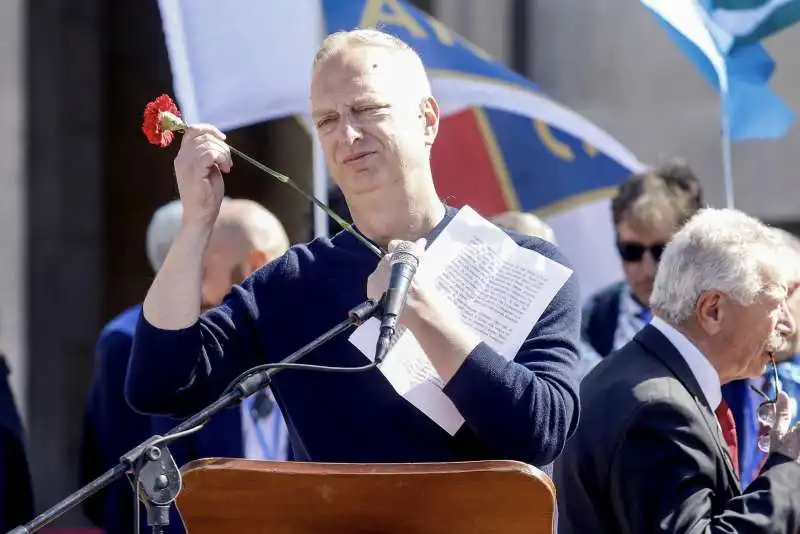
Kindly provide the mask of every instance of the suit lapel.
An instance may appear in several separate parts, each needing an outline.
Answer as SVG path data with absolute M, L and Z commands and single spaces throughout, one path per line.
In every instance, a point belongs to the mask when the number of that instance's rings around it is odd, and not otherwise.
M 647 324 L 634 338 L 648 352 L 663 363 L 686 388 L 693 397 L 699 411 L 708 428 L 726 465 L 729 477 L 734 487 L 740 491 L 740 482 L 733 465 L 729 450 L 726 443 L 716 416 L 709 404 L 697 380 L 683 357 L 671 342 L 656 328 Z

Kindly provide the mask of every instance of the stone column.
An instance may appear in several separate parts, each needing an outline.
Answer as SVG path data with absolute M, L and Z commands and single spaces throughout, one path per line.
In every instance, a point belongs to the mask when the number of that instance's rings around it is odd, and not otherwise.
M 24 116 L 26 104 L 25 79 L 25 49 L 24 2 L 20 0 L 6 0 L 0 4 L 0 131 L 4 132 L 4 140 L 0 147 L 0 265 L 0 352 L 4 353 L 11 371 L 10 380 L 17 404 L 22 416 L 26 421 L 27 365 L 25 282 L 26 278 L 25 261 L 26 205 L 24 160 L 26 145 Z

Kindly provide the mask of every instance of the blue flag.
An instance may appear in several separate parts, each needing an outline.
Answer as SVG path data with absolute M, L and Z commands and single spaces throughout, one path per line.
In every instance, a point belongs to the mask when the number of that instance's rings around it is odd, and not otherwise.
M 703 0 L 703 6 L 710 14 L 713 21 L 720 27 L 730 34 L 734 41 L 734 47 L 744 46 L 761 41 L 765 38 L 800 21 L 800 0 Z
M 786 134 L 794 122 L 794 113 L 768 86 L 775 68 L 774 62 L 760 43 L 739 45 L 735 37 L 714 21 L 707 11 L 695 0 L 640 0 L 650 10 L 678 46 L 692 61 L 705 79 L 720 93 L 723 103 L 722 110 L 729 126 L 731 139 L 738 140 L 779 138 Z

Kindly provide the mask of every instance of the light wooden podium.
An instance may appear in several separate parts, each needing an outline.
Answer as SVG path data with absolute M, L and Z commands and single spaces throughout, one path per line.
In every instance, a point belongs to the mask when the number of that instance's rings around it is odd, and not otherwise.
M 332 464 L 289 462 L 273 462 L 231 459 L 203 459 L 186 464 L 182 469 L 183 488 L 175 502 L 188 534 L 229 534 L 237 533 L 302 534 L 552 534 L 555 503 L 555 487 L 548 476 L 527 464 L 510 461 L 487 461 L 456 463 L 398 464 Z

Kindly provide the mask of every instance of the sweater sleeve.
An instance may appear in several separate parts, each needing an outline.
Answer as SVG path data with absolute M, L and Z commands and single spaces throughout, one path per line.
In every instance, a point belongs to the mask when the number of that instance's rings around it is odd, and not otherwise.
M 568 438 L 575 430 L 579 415 L 578 377 L 580 325 L 581 314 L 578 282 L 573 274 L 555 296 L 529 334 L 513 361 L 508 361 L 483 341 L 472 351 L 444 389 L 471 428 L 501 457 L 540 466 L 550 463 L 560 454 Z M 553 246 L 553 254 L 546 254 L 562 264 L 567 264 Z
M 134 410 L 145 414 L 184 417 L 196 412 L 216 400 L 231 380 L 247 369 L 264 362 L 265 356 L 259 342 L 259 324 L 268 324 L 267 310 L 263 303 L 270 301 L 266 296 L 269 275 L 277 268 L 274 261 L 256 272 L 241 285 L 234 286 L 220 305 L 204 313 L 194 325 L 180 330 L 162 330 L 149 323 L 142 312 L 136 328 L 125 387 L 125 392 L 128 402 Z

